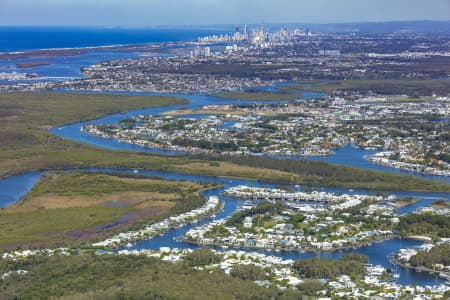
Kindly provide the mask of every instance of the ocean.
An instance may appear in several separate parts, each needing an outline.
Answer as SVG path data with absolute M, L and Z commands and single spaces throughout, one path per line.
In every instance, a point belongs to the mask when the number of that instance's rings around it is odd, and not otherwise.
M 194 28 L 172 29 L 157 29 L 153 28 L 145 29 L 100 28 L 76 27 L 0 27 L 0 52 L 12 52 L 27 51 L 39 49 L 66 48 L 77 48 L 103 46 L 166 42 L 189 41 L 194 41 L 197 37 L 207 35 L 229 33 L 231 30 L 217 29 Z

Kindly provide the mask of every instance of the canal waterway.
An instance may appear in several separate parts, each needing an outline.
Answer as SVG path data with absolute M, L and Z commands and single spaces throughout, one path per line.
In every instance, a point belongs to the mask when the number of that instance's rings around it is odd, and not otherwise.
M 190 229 L 199 225 L 229 216 L 243 204 L 242 200 L 229 198 L 223 195 L 224 189 L 239 185 L 274 187 L 274 184 L 231 178 L 224 178 L 172 173 L 144 170 L 138 170 L 139 174 L 146 176 L 155 176 L 169 180 L 181 180 L 217 183 L 224 186 L 203 192 L 204 197 L 213 196 L 218 196 L 224 204 L 224 209 L 212 217 L 205 218 L 194 224 L 190 224 L 171 230 L 166 233 L 147 240 L 136 241 L 129 250 L 157 249 L 161 247 L 182 248 L 198 248 L 199 246 L 179 241 L 180 237 Z M 239 103 L 262 103 L 255 101 L 246 101 L 217 98 L 205 95 L 192 95 L 176 94 L 172 95 L 189 99 L 189 104 L 135 110 L 124 113 L 108 115 L 95 120 L 74 123 L 53 128 L 52 133 L 63 138 L 113 150 L 123 150 L 156 153 L 174 155 L 179 153 L 168 150 L 145 148 L 112 140 L 92 136 L 81 131 L 82 127 L 87 124 L 116 124 L 121 120 L 128 117 L 139 115 L 156 115 L 173 109 L 197 109 L 204 105 Z M 237 249 L 235 250 L 255 251 L 288 259 L 303 259 L 318 256 L 335 259 L 348 252 L 356 252 L 366 254 L 371 264 L 379 264 L 392 269 L 400 274 L 399 283 L 427 285 L 442 283 L 443 280 L 433 275 L 393 266 L 389 260 L 389 256 L 402 248 L 418 247 L 422 242 L 408 239 L 391 239 L 356 249 L 315 253 L 311 252 L 304 253 L 297 251 L 272 251 L 260 249 Z M 425 175 L 374 165 L 364 158 L 374 152 L 370 151 L 357 149 L 347 146 L 337 150 L 335 154 L 323 157 L 301 157 L 307 159 L 324 161 L 337 164 L 353 166 L 369 170 L 377 170 L 398 173 L 404 173 L 434 180 L 450 181 L 442 177 Z M 32 172 L 6 178 L 0 180 L 0 206 L 4 207 L 17 201 L 30 190 L 40 177 L 40 172 Z M 404 207 L 396 212 L 401 214 L 410 212 L 421 206 L 428 205 L 436 199 L 450 199 L 450 193 L 429 193 L 392 191 L 388 193 L 400 197 L 410 196 L 420 199 L 417 203 Z M 360 194 L 377 193 L 377 191 L 317 187 L 322 191 L 338 193 L 356 193 Z M 135 173 L 137 170 L 93 169 L 85 169 L 90 172 Z M 316 93 L 304 92 L 305 98 L 316 97 Z M 222 248 L 211 246 L 211 248 Z
M 41 174 L 40 172 L 29 172 L 8 177 L 0 180 L 0 208 L 6 207 L 16 202 L 27 193 L 28 193 L 39 179 Z
M 243 200 L 226 197 L 223 193 L 225 189 L 239 185 L 274 188 L 275 184 L 239 179 L 208 176 L 202 176 L 146 170 L 138 170 L 138 175 L 156 177 L 168 180 L 181 180 L 212 183 L 224 185 L 218 188 L 213 188 L 202 193 L 205 197 L 218 196 L 224 205 L 223 209 L 214 216 L 203 219 L 196 223 L 190 223 L 157 236 L 151 239 L 136 241 L 131 248 L 125 248 L 129 250 L 143 250 L 148 249 L 157 250 L 161 247 L 167 247 L 183 249 L 195 249 L 201 247 L 197 245 L 183 242 L 179 238 L 192 228 L 209 222 L 227 217 L 244 204 Z M 323 252 L 275 251 L 261 249 L 229 248 L 235 250 L 257 252 L 280 257 L 284 259 L 304 259 L 319 256 L 325 258 L 338 259 L 343 253 L 356 252 L 368 255 L 370 264 L 378 264 L 396 271 L 401 277 L 397 280 L 401 284 L 411 284 L 430 285 L 445 282 L 439 277 L 425 273 L 419 273 L 412 270 L 394 266 L 389 262 L 389 256 L 402 248 L 418 247 L 422 242 L 416 240 L 395 238 L 355 249 Z M 0 186 L 10 185 L 10 205 L 20 196 L 27 193 L 39 178 L 39 172 L 32 172 L 10 177 L 0 180 Z M 450 193 L 393 192 L 390 194 L 400 197 L 412 196 L 418 198 L 419 202 L 402 209 L 401 213 L 409 212 L 422 205 L 427 205 L 431 199 L 450 199 Z M 318 189 L 326 192 L 354 194 L 364 194 L 377 192 L 366 190 L 350 190 L 342 188 L 319 188 Z M 83 170 L 89 172 L 103 172 L 112 173 L 135 174 L 137 170 L 117 169 L 107 169 L 92 168 Z M 219 246 L 201 246 L 219 250 L 224 250 Z M 302 186 L 295 188 L 302 190 Z
M 141 115 L 157 115 L 168 111 L 181 109 L 194 110 L 206 105 L 237 104 L 244 104 L 281 103 L 279 101 L 236 100 L 219 98 L 202 94 L 167 94 L 145 93 L 131 93 L 138 95 L 149 95 L 174 96 L 184 98 L 189 101 L 187 104 L 134 110 L 123 113 L 108 115 L 95 120 L 84 121 L 53 128 L 52 133 L 65 139 L 86 143 L 95 146 L 115 150 L 123 150 L 172 155 L 183 154 L 178 151 L 155 148 L 150 148 L 117 141 L 118 140 L 96 137 L 81 131 L 82 126 L 89 124 L 116 124 L 125 118 Z M 344 165 L 356 167 L 368 170 L 382 171 L 400 174 L 413 175 L 425 179 L 450 182 L 450 178 L 443 176 L 436 176 L 398 169 L 375 164 L 365 159 L 377 151 L 360 149 L 347 145 L 336 150 L 334 154 L 323 156 L 300 156 L 280 157 L 280 158 L 303 159 L 326 162 L 340 165 Z M 303 99 L 308 99 L 323 95 L 321 93 L 302 91 Z M 197 117 L 194 115 L 189 115 L 189 117 Z

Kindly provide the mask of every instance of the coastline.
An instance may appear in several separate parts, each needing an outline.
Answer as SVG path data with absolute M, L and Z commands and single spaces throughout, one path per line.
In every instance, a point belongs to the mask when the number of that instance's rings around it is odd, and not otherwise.
M 219 247 L 239 248 L 248 249 L 257 249 L 261 250 L 262 249 L 266 251 L 283 251 L 290 252 L 313 253 L 325 253 L 330 252 L 343 251 L 352 249 L 356 249 L 368 246 L 374 243 L 378 243 L 400 237 L 395 235 L 390 235 L 392 236 L 378 238 L 371 241 L 363 242 L 353 245 L 339 247 L 335 247 L 330 249 L 318 249 L 309 247 L 301 248 L 296 248 L 288 247 L 284 248 L 280 247 L 271 247 L 273 248 L 254 246 L 242 246 L 226 245 L 218 243 L 201 243 L 197 242 L 184 238 L 184 236 L 180 238 L 180 241 L 187 243 L 201 246 L 207 245 Z
M 324 279 L 321 285 L 320 297 L 360 297 L 369 296 L 374 298 L 393 297 L 441 297 L 444 293 L 450 295 L 450 270 L 445 267 L 445 271 L 436 271 L 440 266 L 414 258 L 408 262 L 402 261 L 400 253 L 406 248 L 415 249 L 433 241 L 433 235 L 416 235 L 402 236 L 397 226 L 404 216 L 416 212 L 425 213 L 418 209 L 430 204 L 433 198 L 450 200 L 450 184 L 446 186 L 432 183 L 439 180 L 435 174 L 405 169 L 393 166 L 378 164 L 362 153 L 374 153 L 382 150 L 375 147 L 360 147 L 365 151 L 337 151 L 349 145 L 356 147 L 352 138 L 337 138 L 346 134 L 338 131 L 336 123 L 328 122 L 327 115 L 323 114 L 323 119 L 314 119 L 313 125 L 307 123 L 311 114 L 305 114 L 305 123 L 297 122 L 305 127 L 305 136 L 318 138 L 317 144 L 324 149 L 328 149 L 329 153 L 322 153 L 319 149 L 296 157 L 285 154 L 278 155 L 274 152 L 270 153 L 265 150 L 265 156 L 254 160 L 252 155 L 241 160 L 233 158 L 231 153 L 228 157 L 222 157 L 215 153 L 206 152 L 166 153 L 166 149 L 162 148 L 160 152 L 153 152 L 143 148 L 153 148 L 117 139 L 92 135 L 88 137 L 89 132 L 83 131 L 88 123 L 109 116 L 117 115 L 106 120 L 105 125 L 116 125 L 139 110 L 146 111 L 147 107 L 142 107 L 117 112 L 113 112 L 88 120 L 82 120 L 59 126 L 52 125 L 36 126 L 40 133 L 31 126 L 27 126 L 28 119 L 24 118 L 24 122 L 11 133 L 7 131 L 4 136 L 6 140 L 10 134 L 12 141 L 18 140 L 20 151 L 15 151 L 15 144 L 10 148 L 7 140 L 4 144 L 7 161 L 2 164 L 5 168 L 0 171 L 0 181 L 4 170 L 5 179 L 12 175 L 5 175 L 19 169 L 24 174 L 29 173 L 28 168 L 37 168 L 36 172 L 54 170 L 88 170 L 94 174 L 120 175 L 125 178 L 130 177 L 130 184 L 136 178 L 158 178 L 165 181 L 182 182 L 191 187 L 194 183 L 207 186 L 201 189 L 191 189 L 186 193 L 180 188 L 182 192 L 180 199 L 186 201 L 175 209 L 153 219 L 151 208 L 142 215 L 142 222 L 135 222 L 138 218 L 129 213 L 122 216 L 119 221 L 105 222 L 100 226 L 95 226 L 95 230 L 100 230 L 106 233 L 98 237 L 93 236 L 86 242 L 66 249 L 61 248 L 62 256 L 67 252 L 77 258 L 28 258 L 18 259 L 18 262 L 5 262 L 8 268 L 4 276 L 14 275 L 5 281 L 4 292 L 6 296 L 16 293 L 21 297 L 20 290 L 24 290 L 23 295 L 40 294 L 58 294 L 84 298 L 95 295 L 113 298 L 112 293 L 119 293 L 128 297 L 181 297 L 204 294 L 214 295 L 220 298 L 232 294 L 237 297 L 247 298 L 239 295 L 240 291 L 256 294 L 259 290 L 255 283 L 267 289 L 260 292 L 273 298 L 284 297 L 283 293 L 299 293 L 299 297 L 314 297 L 303 290 L 311 283 L 320 284 L 316 281 L 308 282 L 306 278 L 316 276 L 321 278 L 328 276 L 328 280 Z M 85 61 L 95 61 L 103 57 L 105 62 L 111 58 L 126 61 L 128 56 L 132 60 L 144 60 L 160 62 L 159 58 L 151 57 L 168 57 L 188 55 L 192 48 L 191 61 L 202 61 L 196 55 L 211 47 L 212 53 L 219 50 L 218 46 L 210 45 L 206 42 L 183 40 L 178 41 L 154 42 L 145 42 L 146 38 L 151 40 L 151 28 L 149 37 L 145 38 L 143 43 L 65 48 L 31 49 L 20 52 L 0 52 L 0 60 L 9 61 L 7 68 L 25 69 L 48 65 L 53 65 L 48 68 L 36 68 L 36 76 L 42 72 L 46 74 L 60 73 L 59 66 L 70 67 L 70 72 L 63 74 L 72 74 L 72 70 L 79 65 L 83 67 L 79 70 L 80 78 L 76 77 L 73 85 L 64 85 L 62 79 L 49 84 L 51 93 L 57 94 L 58 90 L 68 94 L 80 94 L 89 93 L 103 95 L 121 94 L 129 95 L 145 93 L 144 97 L 151 96 L 169 96 L 176 103 L 150 107 L 151 114 L 157 114 L 159 107 L 184 107 L 184 103 L 191 101 L 193 105 L 186 105 L 187 108 L 210 102 L 205 96 L 210 95 L 206 92 L 196 92 L 195 87 L 189 90 L 197 81 L 198 87 L 207 86 L 204 82 L 215 78 L 212 74 L 203 81 L 198 78 L 189 83 L 190 75 L 164 75 L 168 78 L 182 78 L 173 87 L 174 91 L 170 92 L 171 85 L 166 88 L 169 92 L 147 93 L 152 85 L 149 78 L 142 80 L 143 84 L 133 84 L 135 78 L 123 81 L 117 76 L 117 85 L 118 91 L 103 89 L 101 80 L 89 76 L 89 67 L 82 66 Z M 296 226 L 300 219 L 309 216 L 295 216 L 296 209 L 285 212 L 277 211 L 277 216 L 265 224 L 264 229 L 242 230 L 238 225 L 235 231 L 231 230 L 227 233 L 223 228 L 215 228 L 203 235 L 189 235 L 189 230 L 206 227 L 229 217 L 256 202 L 240 200 L 234 197 L 226 197 L 226 188 L 239 185 L 269 186 L 273 189 L 284 189 L 291 191 L 311 192 L 314 188 L 323 193 L 349 194 L 349 198 L 361 190 L 364 194 L 382 197 L 387 200 L 373 206 L 362 205 L 346 211 L 345 218 L 340 216 L 344 211 L 331 214 L 320 212 L 328 210 L 325 204 L 323 209 L 317 205 L 317 212 L 310 213 L 319 221 L 310 225 Z M 304 59 L 295 43 L 293 58 L 284 70 L 284 60 L 280 59 L 280 73 L 286 72 L 286 78 L 298 71 L 300 75 L 306 65 L 312 77 L 320 78 L 321 71 L 329 74 L 327 78 L 332 81 L 339 76 L 347 74 L 346 68 L 353 66 L 359 67 L 357 63 L 358 56 L 344 53 L 338 57 L 319 57 L 305 53 L 305 62 L 315 60 L 314 65 L 309 66 L 293 59 Z M 333 271 L 333 266 L 341 262 L 351 267 L 351 263 L 345 261 L 349 253 L 351 260 L 358 260 L 358 256 L 367 257 L 367 262 L 364 266 L 364 271 L 355 276 L 352 270 L 344 270 L 347 276 L 321 275 L 329 272 L 307 276 L 305 271 L 306 267 L 294 265 L 293 262 L 313 258 L 312 268 Z M 367 69 L 362 72 L 356 71 L 350 75 L 349 80 L 355 75 L 361 76 L 361 80 L 371 80 L 365 78 L 383 76 L 383 68 L 389 69 L 391 79 L 396 77 L 397 58 L 383 58 L 380 65 L 374 68 L 376 75 L 370 75 L 372 71 L 372 63 L 379 59 L 363 57 L 359 60 L 368 60 Z M 39 38 L 43 43 L 26 42 L 24 47 L 55 46 L 62 46 L 109 43 L 100 37 L 89 38 L 77 33 L 80 41 L 75 40 L 71 43 L 69 34 L 57 42 L 51 42 L 51 36 Z M 232 284 L 222 289 L 220 284 L 239 281 L 234 274 L 247 269 L 239 270 L 240 266 L 248 266 L 253 264 L 265 274 L 264 280 L 246 279 L 249 285 L 236 286 Z M 185 260 L 184 254 L 197 252 L 197 248 L 224 256 L 218 262 L 214 259 L 214 266 L 189 264 L 191 258 Z M 274 61 L 261 62 L 255 58 L 255 75 L 262 75 L 265 68 L 270 69 L 269 63 L 275 67 L 277 63 L 276 58 L 290 59 L 289 55 L 283 58 L 284 46 L 282 44 L 283 52 L 273 54 Z M 39 244 L 26 246 L 29 250 L 25 250 L 19 243 L 26 243 L 19 235 L 16 253 L 33 253 L 32 251 L 52 251 L 51 249 L 35 250 L 45 246 Z M 319 140 L 323 132 L 322 125 L 331 127 L 336 137 L 335 142 L 328 144 Z M 21 82 L 11 83 L 11 91 L 15 91 L 13 86 L 30 86 L 30 91 L 45 92 L 37 87 L 41 84 L 40 80 L 50 80 L 40 76 L 35 83 L 30 84 Z M 17 99 L 13 99 L 10 109 L 5 109 L 5 114 L 13 119 L 21 116 L 15 107 Z M 279 227 L 272 236 L 268 230 L 275 222 L 291 223 L 294 227 Z M 313 101 L 317 101 L 318 108 L 327 110 L 328 95 L 324 96 L 326 101 L 311 94 Z M 53 120 L 67 120 L 67 115 L 75 115 L 70 112 L 77 110 L 69 106 L 61 106 L 65 113 Z M 47 137 L 47 144 L 35 143 L 25 135 L 29 130 L 31 137 Z M 101 203 L 105 210 L 116 209 L 115 202 L 121 207 L 121 200 Z M 261 223 L 260 215 L 254 220 L 255 213 L 251 212 L 251 225 L 258 228 Z M 373 42 L 369 39 L 365 43 L 373 43 L 373 48 L 383 52 L 385 48 L 379 41 Z M 307 48 L 316 51 L 312 45 L 316 38 L 314 33 L 314 37 L 306 37 L 302 44 L 312 43 Z M 370 129 L 354 129 L 364 133 L 362 140 L 364 140 L 376 130 Z M 421 79 L 420 74 L 435 74 L 418 68 L 413 79 Z M 343 37 L 339 43 L 360 39 L 360 35 L 351 37 L 347 32 L 348 39 Z M 95 115 L 96 109 L 89 104 L 82 110 Z M 129 218 L 133 222 L 132 226 L 123 228 L 114 226 L 125 223 Z M 409 56 L 398 60 L 401 69 L 402 62 L 409 68 Z M 50 228 L 56 228 L 56 220 L 44 216 L 43 219 L 49 220 Z M 4 185 L 17 195 L 16 188 L 9 181 Z M 314 258 L 318 258 L 330 263 L 329 270 L 326 264 L 316 264 Z M 367 127 L 377 126 L 377 120 L 367 119 Z M 294 160 L 311 160 L 310 164 L 294 164 Z M 358 120 L 349 122 L 348 128 L 359 127 Z M 423 61 L 414 57 L 415 52 L 411 52 L 413 63 L 423 63 Z M 126 74 L 130 74 L 136 65 L 130 64 L 126 69 Z M 235 84 L 231 79 L 224 80 L 223 87 Z M 120 73 L 105 67 L 109 76 Z M 172 39 L 173 35 L 168 31 L 162 38 Z M 21 67 L 15 61 L 31 61 Z M 258 107 L 257 101 L 264 101 L 264 99 L 247 99 L 255 102 L 254 107 Z M 275 85 L 269 89 L 260 89 L 268 92 L 279 88 Z M 219 97 L 226 103 L 231 102 L 232 98 Z M 24 218 L 23 224 L 29 224 L 33 218 Z M 123 254 L 137 256 L 131 258 L 117 257 Z M 41 115 L 47 117 L 50 110 L 44 109 Z M 92 213 L 89 210 L 88 214 L 75 214 L 74 219 Z M 328 72 L 328 63 L 321 63 L 329 60 L 333 64 Z M 228 277 L 215 277 L 218 273 L 225 273 Z M 80 282 L 74 279 L 87 277 L 87 281 Z M 379 144 L 375 138 L 373 143 L 368 141 L 366 145 Z M 163 201 L 171 200 L 169 196 L 161 196 Z M 9 226 L 18 223 L 13 220 L 5 224 Z M 334 103 L 339 107 L 340 100 L 337 96 Z M 112 108 L 112 102 L 106 102 L 106 108 Z M 274 141 L 281 149 L 283 141 Z M 91 79 L 93 84 L 83 84 L 82 77 L 89 83 Z M 274 289 L 274 296 L 270 295 L 269 287 Z M 245 75 L 240 80 L 244 87 L 247 82 L 243 79 Z M 267 119 L 277 119 L 276 115 L 272 116 L 268 115 Z M 168 187 L 169 192 L 173 192 L 172 183 Z M 409 265 L 418 263 L 429 267 Z M 178 91 L 186 87 L 186 94 Z M 91 74 L 96 74 L 96 69 L 92 67 Z M 348 92 L 353 103 L 353 92 Z M 400 213 L 396 210 L 409 206 Z M 152 64 L 148 64 L 148 74 L 151 70 Z M 125 144 L 137 145 L 142 147 L 131 147 Z M 361 115 L 372 110 L 362 110 Z M 295 135 L 292 144 L 297 145 Z M 141 295 L 133 296 L 133 292 L 141 293 Z M 379 136 L 384 137 L 384 133 L 380 130 Z M 308 124 L 313 129 L 306 131 Z M 145 201 L 154 200 L 146 196 Z M 51 291 L 45 290 L 48 286 L 52 287 Z M 116 38 L 111 40 L 127 42 Z M 298 208 L 299 212 L 309 211 Z M 20 46 L 13 43 L 9 47 Z M 91 90 L 81 90 L 86 86 Z M 200 134 L 200 138 L 210 137 Z M 27 182 L 19 178 L 17 182 Z M 345 68 L 339 69 L 342 62 Z M 96 65 L 102 67 L 100 60 Z M 372 106 L 370 102 L 362 105 Z M 295 118 L 290 116 L 288 112 L 286 118 Z M 69 185 L 76 186 L 72 180 Z M 210 202 L 211 197 L 218 200 Z M 56 213 L 58 218 L 64 214 Z M 68 231 L 69 236 L 72 237 L 72 231 Z M 75 281 L 72 285 L 64 283 Z M 388 49 L 394 52 L 398 48 Z M 417 69 L 411 67 L 411 73 Z M 324 216 L 327 222 L 321 222 Z M 235 101 L 240 108 L 240 101 Z M 416 135 L 417 141 L 422 136 Z M 341 146 L 330 149 L 337 144 Z M 220 180 L 215 178 L 226 178 L 226 180 Z M 400 266 L 398 271 L 394 264 Z M 398 37 L 387 37 L 393 40 Z M 439 66 L 430 65 L 433 69 Z M 21 195 L 20 201 L 26 198 Z M 85 233 L 82 229 L 79 236 Z M 271 215 L 267 212 L 263 217 Z M 400 172 L 393 169 L 408 171 Z M 429 179 L 420 174 L 428 175 Z M 17 40 L 13 35 L 11 40 Z M 319 59 L 321 64 L 315 64 Z M 197 197 L 190 198 L 195 193 Z M 364 260 L 359 260 L 361 266 Z M 285 298 L 295 298 L 289 295 Z M 14 132 L 21 133 L 14 136 Z M 243 181 L 231 180 L 235 178 Z M 9 55 L 17 58 L 8 58 Z M 162 69 L 156 66 L 155 70 Z M 153 84 L 159 87 L 164 85 Z M 86 184 L 81 187 L 85 190 Z M 346 140 L 347 144 L 341 145 Z M 331 157 L 337 152 L 336 157 Z M 429 43 L 424 42 L 425 47 Z M 329 220 L 328 215 L 333 216 Z M 42 254 L 50 256 L 54 254 Z M 84 268 L 78 268 L 80 264 Z M 178 282 L 184 282 L 184 286 Z M 431 108 L 437 109 L 430 104 Z M 123 187 L 127 190 L 132 188 Z M 147 29 L 144 34 L 148 34 Z M 240 66 L 235 69 L 240 70 Z
M 413 235 L 409 235 L 411 236 L 407 236 L 403 238 L 411 239 L 424 242 L 427 243 L 431 243 L 433 242 L 432 238 L 428 237 L 429 236 Z
M 167 43 L 179 43 L 175 42 L 153 43 L 151 42 L 149 43 L 138 44 L 120 45 L 90 46 L 84 47 L 62 48 L 52 48 L 36 49 L 21 51 L 15 51 L 7 52 L 9 51 L 0 52 L 0 60 L 5 59 L 20 59 L 31 58 L 54 57 L 59 57 L 80 55 L 90 51 L 109 51 L 113 50 L 122 51 L 136 51 L 140 48 L 145 47 L 158 46 L 158 48 L 162 48 Z
M 195 41 L 167 41 L 165 42 L 155 42 L 141 43 L 121 44 L 105 45 L 95 46 L 75 47 L 59 48 L 52 48 L 32 49 L 21 51 L 4 51 L 0 52 L 0 59 L 22 59 L 27 58 L 50 57 L 60 57 L 78 55 L 83 54 L 89 51 L 109 51 L 113 50 L 122 51 L 135 51 L 144 50 L 149 51 L 157 49 L 161 49 L 168 45 L 185 44 L 190 44 Z M 152 47 L 155 49 L 144 49 L 142 48 Z
M 425 166 L 420 165 L 416 164 L 414 168 L 406 166 L 404 162 L 387 159 L 383 160 L 384 158 L 378 156 L 384 152 L 379 152 L 375 154 L 368 157 L 367 160 L 374 164 L 386 167 L 388 167 L 400 170 L 412 172 L 425 175 L 438 176 L 449 178 L 450 176 L 450 170 L 444 170 L 434 169 L 427 172 L 423 170 L 418 170 L 419 167 L 425 168 Z
M 425 267 L 426 266 L 413 266 L 408 263 L 405 263 L 401 262 L 397 259 L 395 254 L 390 257 L 390 262 L 395 265 L 397 265 L 403 268 L 413 270 L 416 272 L 426 272 L 430 274 L 436 275 L 447 280 L 450 280 L 450 272 L 440 271 L 442 270 L 437 270 Z

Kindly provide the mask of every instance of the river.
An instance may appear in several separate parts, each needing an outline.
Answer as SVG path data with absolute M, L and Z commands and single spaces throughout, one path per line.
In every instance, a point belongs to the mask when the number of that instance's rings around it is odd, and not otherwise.
M 134 110 L 124 113 L 108 115 L 95 120 L 70 124 L 53 128 L 51 132 L 60 137 L 112 150 L 124 150 L 166 154 L 173 155 L 178 153 L 169 150 L 151 149 L 92 136 L 80 131 L 84 124 L 115 124 L 125 118 L 136 115 L 157 114 L 176 109 L 195 109 L 204 105 L 238 103 L 253 103 L 257 101 L 246 101 L 217 98 L 205 95 L 190 95 L 178 94 L 170 96 L 177 96 L 187 98 L 190 102 L 185 105 Z M 274 184 L 230 178 L 223 178 L 172 173 L 144 170 L 139 170 L 140 175 L 155 176 L 171 180 L 182 180 L 217 183 L 222 183 L 223 187 L 212 189 L 202 193 L 206 196 L 217 195 L 224 203 L 224 210 L 213 217 L 202 219 L 199 223 L 186 225 L 149 240 L 142 240 L 134 243 L 131 249 L 139 250 L 144 249 L 158 249 L 164 246 L 174 248 L 197 248 L 197 245 L 180 242 L 178 238 L 194 226 L 200 225 L 215 219 L 223 218 L 230 215 L 243 203 L 239 200 L 223 196 L 224 189 L 239 185 L 261 186 L 272 187 Z M 285 259 L 302 259 L 315 256 L 331 258 L 339 258 L 343 253 L 352 252 L 358 252 L 368 255 L 370 263 L 383 265 L 388 268 L 396 269 L 400 276 L 397 282 L 401 284 L 412 284 L 429 285 L 445 282 L 436 276 L 396 267 L 390 264 L 388 257 L 399 249 L 418 246 L 421 242 L 408 239 L 392 239 L 356 249 L 350 250 L 313 253 L 304 253 L 296 251 L 284 251 L 276 252 L 265 250 L 251 250 L 281 257 Z M 335 154 L 325 157 L 304 157 L 313 160 L 319 160 L 371 170 L 378 170 L 399 173 L 406 173 L 428 179 L 450 181 L 445 178 L 418 174 L 375 165 L 363 158 L 373 152 L 357 149 L 347 146 L 337 150 Z M 0 205 L 4 207 L 17 201 L 32 188 L 39 178 L 40 172 L 32 172 L 10 177 L 0 180 Z M 391 191 L 390 193 L 400 197 L 411 196 L 417 198 L 421 201 L 401 209 L 397 213 L 409 213 L 418 207 L 430 204 L 435 199 L 450 199 L 450 193 L 428 193 Z M 318 189 L 329 192 L 342 193 L 376 193 L 376 191 L 318 187 Z M 85 169 L 91 172 L 113 172 L 134 173 L 134 170 L 99 169 Z M 305 92 L 304 96 L 308 98 L 317 96 L 317 93 Z
M 214 105 L 227 104 L 280 103 L 280 101 L 266 101 L 238 100 L 224 99 L 202 94 L 169 94 L 147 93 L 130 93 L 137 95 L 175 96 L 187 99 L 189 104 L 133 110 L 124 113 L 108 115 L 98 119 L 70 124 L 64 126 L 56 127 L 51 130 L 52 133 L 65 139 L 86 143 L 95 146 L 115 150 L 123 150 L 165 154 L 166 155 L 174 155 L 182 153 L 172 150 L 142 147 L 137 145 L 124 143 L 111 139 L 106 139 L 92 136 L 80 130 L 85 124 L 116 124 L 121 120 L 125 118 L 140 115 L 157 115 L 168 111 L 180 109 L 187 109 L 192 110 L 200 108 L 205 105 Z M 356 167 L 368 170 L 382 171 L 400 174 L 413 175 L 425 179 L 450 182 L 450 177 L 438 176 L 430 175 L 383 166 L 375 164 L 367 160 L 366 157 L 377 152 L 372 150 L 358 149 L 350 145 L 348 145 L 336 150 L 334 154 L 326 156 L 306 156 L 288 157 L 294 159 L 306 159 Z M 323 94 L 307 91 L 302 92 L 304 99 L 314 98 Z
M 8 177 L 0 180 L 0 208 L 3 208 L 12 204 L 18 201 L 22 197 L 30 191 L 35 184 L 40 178 L 40 172 L 29 172 Z
M 202 192 L 205 197 L 216 195 L 224 202 L 224 208 L 213 217 L 205 218 L 194 224 L 190 224 L 171 230 L 166 233 L 147 240 L 136 241 L 129 250 L 157 249 L 161 247 L 182 248 L 198 248 L 199 246 L 179 241 L 179 237 L 195 226 L 201 225 L 211 221 L 229 216 L 245 202 L 241 200 L 230 198 L 223 195 L 225 189 L 238 185 L 261 186 L 273 188 L 274 184 L 232 178 L 226 178 L 207 176 L 201 176 L 145 170 L 139 170 L 140 175 L 159 177 L 168 180 L 182 180 L 223 184 L 224 186 Z M 317 256 L 336 259 L 345 253 L 356 252 L 368 255 L 370 263 L 383 265 L 384 267 L 394 269 L 401 277 L 396 281 L 401 284 L 411 284 L 430 285 L 445 282 L 436 276 L 425 273 L 418 273 L 412 270 L 393 266 L 389 261 L 389 255 L 396 252 L 400 249 L 418 246 L 421 242 L 409 239 L 400 239 L 396 238 L 355 249 L 312 253 L 314 252 L 283 251 L 277 252 L 261 249 L 254 249 L 236 248 L 236 250 L 253 251 L 281 257 L 285 259 L 303 259 Z M 23 195 L 30 190 L 32 186 L 39 178 L 39 172 L 32 172 L 10 177 L 0 180 L 0 186 L 8 185 L 11 197 L 10 204 L 17 200 L 19 195 Z M 403 213 L 410 211 L 421 205 L 419 203 L 427 204 L 431 199 L 440 198 L 448 198 L 450 194 L 446 193 L 395 192 L 394 195 L 399 197 L 412 196 L 421 199 L 418 203 L 401 209 Z M 365 194 L 372 191 L 362 190 L 351 190 L 340 188 L 318 188 L 324 191 L 338 193 L 352 193 Z M 83 170 L 90 172 L 102 172 L 134 174 L 136 170 L 110 169 L 103 169 L 93 168 Z M 210 246 L 210 248 L 221 250 L 221 247 Z

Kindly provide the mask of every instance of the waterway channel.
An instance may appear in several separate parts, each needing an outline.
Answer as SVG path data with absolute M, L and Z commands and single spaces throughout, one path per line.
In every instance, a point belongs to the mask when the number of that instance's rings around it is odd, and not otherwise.
M 81 131 L 82 126 L 86 124 L 116 124 L 122 119 L 136 115 L 157 114 L 176 109 L 195 109 L 205 105 L 239 103 L 253 103 L 257 101 L 243 101 L 217 98 L 205 95 L 174 95 L 189 99 L 189 104 L 136 110 L 124 113 L 108 115 L 95 120 L 64 125 L 51 129 L 52 133 L 63 138 L 113 150 L 122 150 L 157 153 L 171 155 L 180 154 L 169 150 L 151 149 L 107 139 L 92 136 Z M 223 187 L 212 189 L 203 193 L 206 197 L 217 194 L 224 204 L 224 209 L 213 217 L 205 218 L 194 224 L 188 224 L 151 239 L 135 242 L 129 250 L 157 249 L 161 247 L 182 248 L 196 248 L 200 246 L 181 242 L 178 238 L 193 227 L 231 215 L 243 202 L 239 200 L 229 198 L 223 195 L 224 189 L 239 185 L 260 186 L 273 187 L 274 184 L 230 178 L 211 177 L 143 170 L 139 170 L 139 174 L 149 176 L 155 176 L 170 180 L 182 180 L 217 183 L 223 184 Z M 269 255 L 273 255 L 288 259 L 302 259 L 317 256 L 329 258 L 338 258 L 345 252 L 358 252 L 368 255 L 370 263 L 383 265 L 385 267 L 394 269 L 401 277 L 396 281 L 401 284 L 410 284 L 431 285 L 445 282 L 436 276 L 394 266 L 389 263 L 389 255 L 396 252 L 400 249 L 418 246 L 421 242 L 408 239 L 391 239 L 356 249 L 315 253 L 311 252 L 306 253 L 295 251 L 279 251 L 240 249 L 239 250 L 262 252 Z M 365 169 L 409 174 L 433 180 L 441 180 L 450 182 L 448 178 L 418 174 L 375 165 L 363 158 L 371 152 L 347 146 L 337 150 L 334 155 L 323 157 L 304 157 L 308 159 L 327 161 L 333 163 L 358 167 Z M 40 177 L 40 172 L 32 172 L 13 176 L 0 180 L 0 207 L 4 207 L 17 201 L 30 190 Z M 420 201 L 412 205 L 405 207 L 397 212 L 401 214 L 410 212 L 421 206 L 429 205 L 434 199 L 445 199 L 450 200 L 450 193 L 427 193 L 390 191 L 389 193 L 399 197 L 410 196 L 420 199 Z M 317 187 L 323 191 L 338 193 L 356 193 L 360 194 L 373 193 L 378 191 L 360 190 L 354 190 Z M 134 173 L 136 170 L 94 169 L 86 169 L 86 171 L 97 172 L 113 172 Z M 314 97 L 318 94 L 305 92 L 305 97 Z

